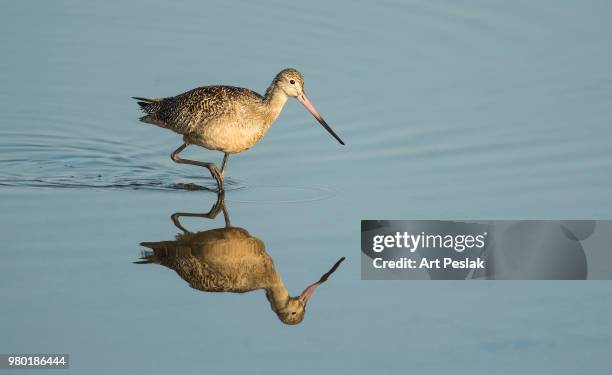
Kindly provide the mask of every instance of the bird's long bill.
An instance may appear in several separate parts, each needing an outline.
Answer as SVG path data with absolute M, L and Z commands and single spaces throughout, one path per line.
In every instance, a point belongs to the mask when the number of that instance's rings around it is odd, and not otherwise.
M 337 261 L 330 270 L 321 277 L 320 280 L 313 284 L 312 284 L 305 289 L 299 297 L 300 300 L 305 304 L 309 299 L 313 293 L 316 288 L 327 280 L 331 274 L 335 272 L 339 266 L 345 259 L 345 257 L 343 257 Z
M 341 144 L 344 145 L 344 143 L 336 133 L 335 133 L 318 112 L 310 101 L 307 97 L 304 92 L 298 96 L 297 95 L 297 100 L 304 106 L 327 131 Z

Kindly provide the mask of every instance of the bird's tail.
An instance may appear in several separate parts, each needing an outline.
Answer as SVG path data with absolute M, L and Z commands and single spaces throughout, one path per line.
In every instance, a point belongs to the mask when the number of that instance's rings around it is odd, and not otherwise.
M 163 241 L 161 242 L 143 242 L 139 245 L 150 248 L 141 252 L 141 256 L 139 260 L 132 263 L 139 264 L 158 264 L 160 261 L 157 252 L 165 250 L 165 246 Z
M 159 105 L 159 103 L 164 99 L 162 98 L 151 98 L 135 97 L 131 97 L 134 99 L 139 101 L 137 102 L 141 108 L 145 113 L 151 113 L 158 109 Z
M 153 124 L 161 127 L 165 127 L 165 124 L 157 118 L 156 113 L 161 109 L 162 103 L 165 98 L 151 98 L 135 97 L 131 97 L 136 100 L 139 105 L 141 109 L 146 115 L 140 118 L 140 121 L 146 123 Z
M 139 260 L 132 263 L 137 264 L 155 264 L 159 263 L 159 261 L 156 257 L 154 253 L 150 251 L 143 251 Z

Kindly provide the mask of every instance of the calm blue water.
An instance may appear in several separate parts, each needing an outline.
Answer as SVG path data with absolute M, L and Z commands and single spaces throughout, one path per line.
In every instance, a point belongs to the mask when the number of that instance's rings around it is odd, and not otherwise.
M 161 1 L 36 1 L 6 2 L 0 15 L 0 234 L 3 244 L 0 254 L 0 352 L 70 352 L 72 373 L 238 373 L 247 372 L 431 374 L 454 373 L 597 373 L 612 365 L 611 285 L 607 283 L 476 283 L 376 282 L 360 280 L 359 219 L 610 219 L 612 215 L 612 69 L 612 5 L 605 1 L 466 1 L 390 1 L 349 5 L 325 2 L 190 2 Z M 203 170 L 173 163 L 167 155 L 182 143 L 176 134 L 137 122 L 139 111 L 130 96 L 170 96 L 204 84 L 225 83 L 264 91 L 277 71 L 291 65 L 304 73 L 309 97 L 348 146 L 340 147 L 297 102 L 291 100 L 261 144 L 229 161 L 230 190 L 226 198 L 232 222 L 262 240 L 290 292 L 297 295 L 343 255 L 348 259 L 328 282 L 315 292 L 302 325 L 286 326 L 277 321 L 261 290 L 243 295 L 201 293 L 190 288 L 175 272 L 161 266 L 132 264 L 144 251 L 139 242 L 170 240 L 179 232 L 169 219 L 172 212 L 207 212 L 216 199 L 212 192 L 176 189 L 179 183 L 212 184 Z M 185 225 L 195 231 L 223 227 L 223 219 L 185 219 Z M 220 155 L 192 147 L 185 154 L 197 160 L 220 161 Z

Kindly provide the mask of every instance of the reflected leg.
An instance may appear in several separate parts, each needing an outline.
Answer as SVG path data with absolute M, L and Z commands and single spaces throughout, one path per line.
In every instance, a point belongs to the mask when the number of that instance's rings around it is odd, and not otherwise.
M 225 226 L 230 227 L 231 225 L 229 215 L 226 208 L 224 200 L 224 193 L 219 193 L 217 196 L 217 200 L 208 213 L 194 213 L 178 212 L 171 215 L 171 218 L 175 226 L 181 230 L 186 233 L 191 232 L 184 228 L 180 222 L 180 217 L 200 217 L 204 218 L 213 219 L 217 216 L 220 211 L 222 211 L 224 216 Z

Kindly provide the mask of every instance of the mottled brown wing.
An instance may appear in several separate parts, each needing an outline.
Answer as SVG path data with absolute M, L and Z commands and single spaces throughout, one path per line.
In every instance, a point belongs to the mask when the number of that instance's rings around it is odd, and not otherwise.
M 164 123 L 168 129 L 169 128 L 181 134 L 187 134 L 193 132 L 198 128 L 202 127 L 213 120 L 230 114 L 236 108 L 235 104 L 241 100 L 248 99 L 261 99 L 260 95 L 250 90 L 246 89 L 229 86 L 207 86 L 197 88 L 170 98 L 168 98 L 161 102 L 159 109 L 154 115 L 156 119 Z

